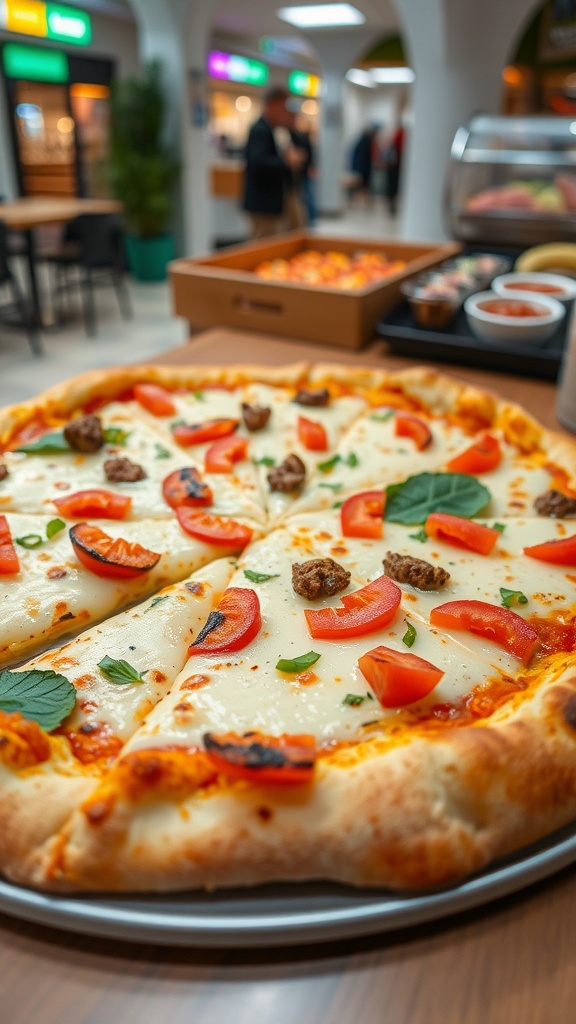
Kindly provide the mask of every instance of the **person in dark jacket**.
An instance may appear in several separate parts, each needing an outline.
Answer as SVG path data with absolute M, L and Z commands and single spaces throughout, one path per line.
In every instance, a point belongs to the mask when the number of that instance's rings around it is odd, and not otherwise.
M 359 182 L 358 187 L 358 192 L 366 202 L 370 202 L 370 192 L 374 153 L 375 141 L 377 133 L 377 129 L 373 127 L 363 131 L 353 148 L 351 164 L 351 170 L 358 175 Z
M 286 105 L 290 94 L 282 86 L 269 89 L 264 99 L 263 115 L 251 126 L 245 152 L 246 159 L 244 197 L 243 206 L 251 219 L 251 237 L 256 238 L 279 233 L 284 230 L 300 227 L 304 222 L 304 215 L 299 196 L 299 176 L 307 156 L 306 151 L 294 143 L 290 130 L 293 118 Z

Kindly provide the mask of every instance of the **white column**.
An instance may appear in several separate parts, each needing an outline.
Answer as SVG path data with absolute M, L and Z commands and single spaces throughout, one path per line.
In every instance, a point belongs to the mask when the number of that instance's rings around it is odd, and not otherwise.
M 410 239 L 439 239 L 446 236 L 442 215 L 445 178 L 451 144 L 457 127 L 478 111 L 498 113 L 501 90 L 501 72 L 526 17 L 534 5 L 532 0 L 441 0 L 395 0 L 404 23 L 409 60 L 417 75 L 413 90 L 413 115 L 409 138 L 404 180 L 404 193 L 401 235 Z
M 15 198 L 18 192 L 12 145 L 10 143 L 10 135 L 9 112 L 4 90 L 0 88 L 0 139 L 4 141 L 0 146 L 0 195 L 6 199 Z

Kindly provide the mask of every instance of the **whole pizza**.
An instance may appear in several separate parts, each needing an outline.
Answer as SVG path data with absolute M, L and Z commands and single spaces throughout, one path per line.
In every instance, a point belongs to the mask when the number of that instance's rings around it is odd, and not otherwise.
M 355 885 L 415 889 L 449 884 L 576 819 L 576 444 L 546 431 L 519 407 L 423 368 L 400 373 L 300 364 L 281 368 L 131 367 L 87 374 L 0 413 L 0 870 L 8 879 L 52 891 L 209 889 L 281 880 L 330 879 Z

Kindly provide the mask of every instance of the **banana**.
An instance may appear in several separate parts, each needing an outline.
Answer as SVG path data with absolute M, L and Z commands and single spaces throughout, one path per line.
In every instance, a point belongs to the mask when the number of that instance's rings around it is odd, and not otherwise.
M 525 251 L 517 260 L 515 266 L 515 271 L 530 272 L 543 271 L 553 269 L 576 276 L 576 244 L 570 243 L 550 243 L 531 248 Z

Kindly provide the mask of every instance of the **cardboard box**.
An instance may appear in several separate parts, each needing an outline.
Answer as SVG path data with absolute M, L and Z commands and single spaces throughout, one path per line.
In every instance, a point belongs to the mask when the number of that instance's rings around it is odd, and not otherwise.
M 457 243 L 421 243 L 317 236 L 304 230 L 231 247 L 217 254 L 195 259 L 189 258 L 172 261 L 170 269 L 174 313 L 188 320 L 192 327 L 219 325 L 283 335 L 356 350 L 374 339 L 376 321 L 399 301 L 402 281 L 458 253 L 462 247 Z M 305 249 L 312 249 L 323 252 L 336 251 L 352 254 L 359 250 L 382 252 L 389 258 L 407 261 L 406 269 L 360 290 L 342 292 L 328 287 L 310 287 L 292 282 L 263 281 L 251 272 L 261 261 L 281 257 L 288 258 Z

